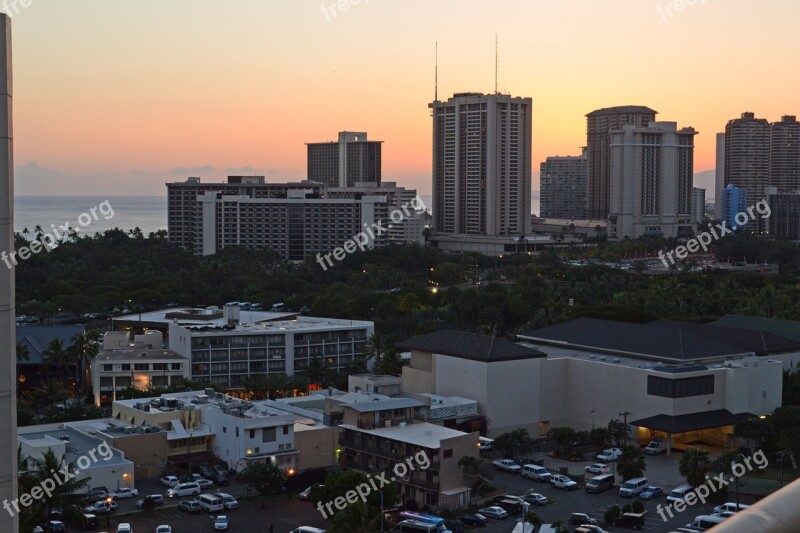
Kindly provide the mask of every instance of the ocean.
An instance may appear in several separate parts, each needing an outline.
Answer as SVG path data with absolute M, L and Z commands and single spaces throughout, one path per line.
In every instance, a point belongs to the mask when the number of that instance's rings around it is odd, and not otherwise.
M 167 196 L 82 197 L 78 196 L 15 196 L 14 230 L 21 233 L 26 227 L 31 235 L 38 224 L 45 231 L 50 231 L 51 225 L 57 228 L 69 222 L 70 227 L 80 227 L 84 222 L 88 222 L 82 229 L 81 233 L 90 235 L 116 227 L 127 231 L 138 226 L 145 235 L 162 229 L 167 230 Z M 532 191 L 532 212 L 539 214 L 539 191 Z M 421 198 L 430 209 L 432 203 L 431 195 L 420 195 Z M 90 212 L 95 207 L 95 216 Z M 107 201 L 110 208 L 102 204 Z
M 87 197 L 15 196 L 14 232 L 22 232 L 26 227 L 31 234 L 38 224 L 46 232 L 51 231 L 51 225 L 60 226 L 68 222 L 71 227 L 82 227 L 81 234 L 92 234 L 117 227 L 126 231 L 139 226 L 145 236 L 149 233 L 162 229 L 167 230 L 167 196 L 135 197 Z M 96 208 L 93 216 L 91 209 Z

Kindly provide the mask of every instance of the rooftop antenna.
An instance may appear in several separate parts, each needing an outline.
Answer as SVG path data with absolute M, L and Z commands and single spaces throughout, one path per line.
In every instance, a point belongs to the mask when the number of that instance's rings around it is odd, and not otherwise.
M 434 101 L 438 103 L 438 42 L 436 42 L 435 47 L 435 97 Z
M 495 90 L 495 94 L 498 94 L 498 65 L 499 53 L 498 36 L 496 33 L 495 38 Z

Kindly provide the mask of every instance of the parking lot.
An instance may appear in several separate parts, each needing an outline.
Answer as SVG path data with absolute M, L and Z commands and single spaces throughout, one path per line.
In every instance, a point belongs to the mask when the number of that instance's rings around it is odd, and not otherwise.
M 531 489 L 547 497 L 552 502 L 544 506 L 530 507 L 546 524 L 559 520 L 565 523 L 573 512 L 586 513 L 600 523 L 606 510 L 613 505 L 623 506 L 634 500 L 619 497 L 617 487 L 600 494 L 590 494 L 581 489 L 574 491 L 565 491 L 551 487 L 549 483 L 541 483 L 501 472 L 495 472 L 494 485 L 513 495 L 522 495 Z M 713 504 L 697 505 L 687 508 L 683 513 L 675 513 L 675 517 L 665 522 L 657 512 L 657 506 L 668 504 L 664 495 L 649 502 L 643 502 L 647 512 L 644 531 L 659 532 L 668 532 L 693 521 L 696 515 L 713 513 Z M 647 468 L 644 474 L 648 479 L 648 484 L 662 487 L 666 496 L 670 490 L 686 482 L 677 471 L 681 454 L 674 454 L 669 458 L 663 455 L 646 457 Z M 580 463 L 554 460 L 548 457 L 544 463 L 551 471 L 561 466 L 566 466 L 571 473 L 581 471 L 592 462 Z M 517 517 L 513 517 L 502 521 L 496 521 L 483 531 L 494 533 L 508 532 L 512 530 Z M 625 531 L 620 528 L 607 527 L 608 531 Z M 743 498 L 742 503 L 750 503 Z

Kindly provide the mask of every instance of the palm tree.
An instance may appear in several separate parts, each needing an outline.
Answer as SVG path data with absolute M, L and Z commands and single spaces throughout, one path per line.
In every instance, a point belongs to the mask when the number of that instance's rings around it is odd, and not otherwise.
M 53 380 L 48 380 L 37 388 L 33 389 L 26 398 L 34 412 L 39 412 L 61 402 L 62 406 L 67 398 L 66 390 L 60 382 Z
M 27 344 L 20 342 L 16 342 L 16 354 L 17 362 L 26 361 L 26 362 L 30 360 L 30 354 L 29 349 Z
M 700 449 L 690 448 L 684 454 L 680 461 L 679 470 L 680 474 L 686 478 L 688 483 L 693 487 L 697 487 L 704 483 L 706 474 L 709 472 L 711 465 L 708 452 Z
M 309 361 L 308 366 L 305 371 L 305 375 L 310 383 L 318 384 L 324 387 L 329 370 L 323 358 L 319 356 L 315 356 Z
M 360 363 L 367 366 L 370 361 L 374 360 L 376 365 L 385 357 L 395 352 L 394 344 L 387 335 L 379 333 L 374 333 L 370 337 L 365 345 Z
M 399 306 L 399 310 L 403 313 L 408 314 L 412 314 L 420 310 L 422 306 L 419 298 L 416 294 L 412 293 L 407 293 L 400 299 Z
M 72 355 L 61 339 L 57 338 L 52 340 L 48 343 L 47 347 L 43 353 L 45 366 L 58 368 L 62 374 L 67 366 L 72 363 Z
M 38 491 L 42 496 L 34 500 L 31 506 L 22 508 L 20 514 L 20 521 L 21 529 L 31 531 L 44 517 L 49 515 L 54 509 L 62 509 L 67 519 L 74 520 L 81 517 L 82 511 L 83 495 L 76 493 L 88 485 L 90 478 L 77 479 L 73 477 L 67 480 L 61 471 L 75 472 L 75 463 L 67 463 L 63 458 L 59 459 L 53 451 L 49 449 L 42 454 L 42 459 L 28 458 L 27 463 L 32 463 L 32 469 L 24 472 L 19 476 L 19 494 L 29 493 L 35 488 L 40 488 L 46 480 L 56 481 L 56 486 L 49 494 Z M 57 475 L 59 479 L 52 479 Z
M 457 466 L 463 468 L 463 472 L 466 474 L 470 472 L 473 473 L 477 473 L 479 469 L 482 462 L 479 458 L 472 456 L 463 456 L 458 460 Z
M 87 385 L 90 381 L 89 377 L 90 365 L 98 353 L 98 347 L 95 341 L 94 335 L 90 333 L 77 333 L 71 339 L 72 343 L 70 349 L 76 363 L 76 380 L 83 386 Z
M 639 446 L 629 445 L 622 448 L 622 454 L 617 461 L 617 471 L 624 481 L 642 476 L 646 466 L 644 453 Z

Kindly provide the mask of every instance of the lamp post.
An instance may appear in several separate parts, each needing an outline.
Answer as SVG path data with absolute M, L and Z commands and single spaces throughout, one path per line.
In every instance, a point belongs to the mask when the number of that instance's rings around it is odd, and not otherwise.
M 522 497 L 523 501 L 522 503 L 523 509 L 523 515 L 521 521 L 523 525 L 522 529 L 522 533 L 528 533 L 525 526 L 526 525 L 529 512 L 530 504 L 527 499 L 527 497 L 530 493 L 534 493 L 536 489 L 533 488 L 528 490 L 524 493 Z
M 619 416 L 623 417 L 624 419 L 625 432 L 623 445 L 625 446 L 627 445 L 627 441 L 629 430 L 628 424 L 627 423 L 627 419 L 628 415 L 630 415 L 633 413 L 627 411 L 623 411 L 625 412 L 619 413 Z
M 593 409 L 589 412 L 592 414 L 592 430 L 596 429 L 595 428 L 595 409 Z

